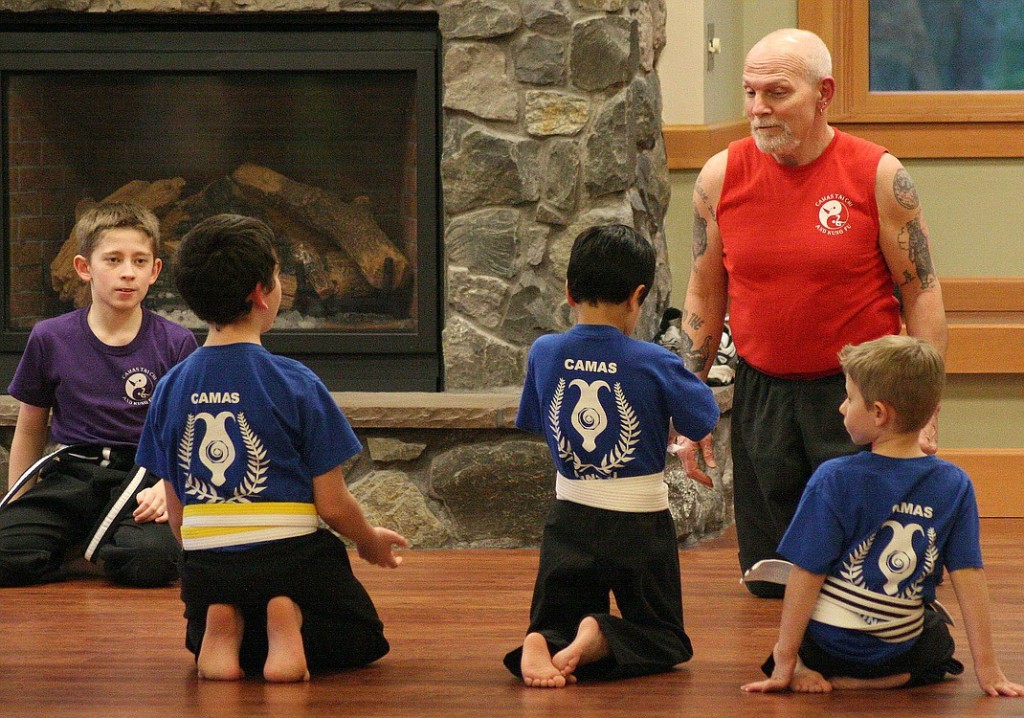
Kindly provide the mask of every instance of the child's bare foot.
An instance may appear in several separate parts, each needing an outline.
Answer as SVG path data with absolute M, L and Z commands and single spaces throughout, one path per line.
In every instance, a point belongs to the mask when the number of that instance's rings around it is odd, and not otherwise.
M 267 625 L 268 653 L 263 672 L 265 680 L 272 682 L 295 682 L 308 680 L 309 676 L 301 632 L 302 618 L 301 609 L 287 596 L 277 596 L 269 601 L 267 607 Z
M 838 676 L 831 679 L 832 686 L 837 690 L 865 690 L 898 688 L 904 686 L 911 678 L 911 673 L 904 673 L 872 679 L 863 679 L 844 676 Z
M 574 680 L 572 674 L 578 666 L 589 664 L 601 659 L 609 655 L 610 649 L 597 621 L 592 616 L 587 616 L 581 622 L 574 640 L 565 648 L 555 654 L 552 658 L 552 664 L 564 675 L 570 680 Z
M 824 693 L 831 692 L 834 686 L 829 680 L 825 679 L 822 674 L 809 668 L 798 658 L 789 686 L 790 690 L 794 692 L 807 693 Z
M 205 631 L 197 663 L 199 677 L 204 679 L 230 681 L 243 679 L 244 675 L 239 663 L 239 650 L 243 634 L 244 624 L 242 617 L 237 607 L 225 604 L 213 604 L 208 607 Z
M 566 684 L 566 677 L 554 665 L 544 636 L 538 633 L 529 633 L 524 640 L 521 662 L 521 671 L 523 680 L 526 686 L 538 688 L 563 688 Z

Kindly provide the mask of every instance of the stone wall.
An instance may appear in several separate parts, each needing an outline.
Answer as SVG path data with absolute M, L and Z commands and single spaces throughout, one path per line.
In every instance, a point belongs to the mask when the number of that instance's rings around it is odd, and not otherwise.
M 538 547 L 544 520 L 554 494 L 554 468 L 546 444 L 539 438 L 513 428 L 519 394 L 515 392 L 465 394 L 415 394 L 335 393 L 335 398 L 353 426 L 365 450 L 342 467 L 349 485 L 371 522 L 392 528 L 406 536 L 414 548 Z M 706 487 L 686 478 L 677 459 L 669 457 L 666 474 L 671 508 L 681 546 L 719 535 L 732 521 L 732 470 L 729 447 L 732 386 L 713 389 L 723 415 L 714 435 L 719 467 L 711 472 L 715 488 Z M 8 396 L 0 396 L 0 475 L 7 475 L 7 453 L 18 411 L 17 402 Z
M 661 94 L 655 63 L 665 42 L 665 0 L 103 0 L 0 0 L 0 11 L 216 13 L 390 11 L 437 10 L 443 57 L 443 142 L 441 164 L 444 216 L 446 326 L 442 337 L 447 389 L 488 389 L 521 383 L 528 347 L 539 334 L 567 329 L 571 321 L 564 297 L 564 276 L 571 242 L 583 228 L 596 223 L 620 222 L 634 227 L 658 247 L 658 273 L 637 330 L 638 337 L 652 337 L 671 288 L 663 223 L 669 197 L 669 179 L 661 126 Z

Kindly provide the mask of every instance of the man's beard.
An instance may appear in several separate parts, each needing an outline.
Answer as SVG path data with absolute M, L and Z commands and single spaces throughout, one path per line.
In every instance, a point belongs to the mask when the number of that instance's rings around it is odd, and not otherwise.
M 772 154 L 779 153 L 786 150 L 791 149 L 797 144 L 797 141 L 787 124 L 781 122 L 771 126 L 781 128 L 781 133 L 774 135 L 766 135 L 757 131 L 758 128 L 751 126 L 751 133 L 759 150 L 765 153 Z

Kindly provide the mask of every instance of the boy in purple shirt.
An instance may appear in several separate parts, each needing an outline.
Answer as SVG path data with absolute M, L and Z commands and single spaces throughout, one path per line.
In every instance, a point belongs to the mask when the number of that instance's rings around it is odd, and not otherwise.
M 136 586 L 161 586 L 177 578 L 178 547 L 168 526 L 163 485 L 134 464 L 135 449 L 155 385 L 165 372 L 197 348 L 193 333 L 142 308 L 141 303 L 162 269 L 158 253 L 159 223 L 151 211 L 135 203 L 111 202 L 88 209 L 74 226 L 79 254 L 73 259 L 76 271 L 90 286 L 91 306 L 35 324 L 8 392 L 21 403 L 10 453 L 8 482 L 11 489 L 0 510 L 0 586 L 17 586 L 60 580 L 66 576 L 65 560 L 71 548 L 84 545 L 86 559 L 102 564 L 105 574 L 114 582 Z M 61 447 L 57 455 L 43 456 L 49 438 Z

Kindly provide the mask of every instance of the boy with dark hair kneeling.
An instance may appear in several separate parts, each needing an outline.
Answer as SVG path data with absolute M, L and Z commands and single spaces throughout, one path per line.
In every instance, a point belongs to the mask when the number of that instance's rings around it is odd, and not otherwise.
M 567 269 L 567 297 L 578 323 L 566 333 L 539 337 L 532 346 L 516 426 L 545 436 L 556 467 L 556 497 L 545 526 L 527 636 L 522 646 L 506 655 L 504 665 L 531 687 L 562 687 L 577 680 L 622 678 L 665 671 L 692 658 L 692 645 L 684 630 L 677 537 L 669 506 L 664 470 L 670 422 L 679 433 L 698 441 L 712 431 L 720 414 L 711 390 L 685 368 L 678 355 L 656 344 L 630 338 L 656 271 L 653 246 L 628 226 L 617 225 L 588 228 L 574 242 Z M 614 594 L 622 617 L 610 614 L 610 593 Z
M 769 679 L 742 686 L 747 691 L 827 692 L 833 689 L 890 688 L 930 684 L 964 669 L 953 656 L 954 643 L 939 611 L 932 610 L 937 579 L 945 565 L 960 604 L 979 685 L 988 695 L 1023 696 L 1024 687 L 1006 679 L 996 659 L 991 640 L 988 596 L 980 552 L 978 511 L 971 481 L 960 468 L 921 451 L 918 434 L 938 406 L 945 377 L 942 356 L 926 341 L 905 336 L 887 336 L 842 350 L 839 357 L 846 376 L 846 398 L 840 407 L 846 429 L 856 444 L 870 444 L 872 450 L 822 463 L 809 481 L 796 513 L 779 546 L 779 554 L 793 563 L 787 580 L 778 642 L 763 669 Z
M 362 558 L 378 566 L 395 567 L 401 562 L 391 547 L 408 545 L 399 533 L 369 525 L 345 483 L 340 464 L 361 451 L 360 443 L 324 385 L 310 370 L 293 360 L 271 354 L 261 346 L 261 335 L 272 327 L 281 302 L 280 269 L 270 228 L 256 219 L 221 214 L 200 222 L 185 236 L 178 250 L 175 283 L 184 301 L 210 328 L 205 344 L 159 383 L 140 443 L 137 461 L 166 481 L 171 525 L 183 546 L 181 591 L 187 620 L 186 646 L 196 655 L 199 675 L 207 679 L 234 680 L 260 671 L 267 681 L 308 680 L 309 671 L 330 671 L 366 665 L 389 651 L 376 609 L 352 572 L 344 543 L 319 525 L 319 520 L 354 541 Z

